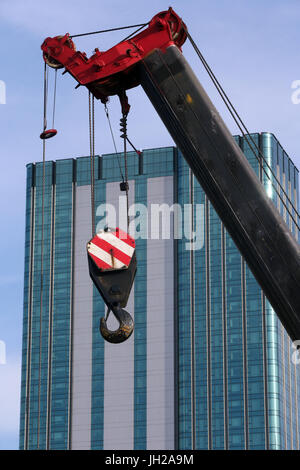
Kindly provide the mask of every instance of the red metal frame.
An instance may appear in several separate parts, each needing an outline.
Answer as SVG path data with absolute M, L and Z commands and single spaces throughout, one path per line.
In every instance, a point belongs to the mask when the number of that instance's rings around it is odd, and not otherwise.
M 46 38 L 41 47 L 44 59 L 49 65 L 56 68 L 65 68 L 77 81 L 79 85 L 84 85 L 93 93 L 96 98 L 106 102 L 109 96 L 120 93 L 139 84 L 138 79 L 134 73 L 134 66 L 153 50 L 158 48 L 164 51 L 173 44 L 180 48 L 186 40 L 186 27 L 179 16 L 170 7 L 168 11 L 164 11 L 154 16 L 147 28 L 135 36 L 118 44 L 105 52 L 96 49 L 94 54 L 89 58 L 82 52 L 76 51 L 75 46 L 69 34 L 52 38 Z

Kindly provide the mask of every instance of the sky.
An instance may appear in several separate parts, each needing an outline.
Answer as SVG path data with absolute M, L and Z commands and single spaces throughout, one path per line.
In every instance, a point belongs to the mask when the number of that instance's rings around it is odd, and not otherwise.
M 26 163 L 42 161 L 42 145 L 39 135 L 42 129 L 43 101 L 43 63 L 40 46 L 45 38 L 68 32 L 72 35 L 91 31 L 147 22 L 157 13 L 171 6 L 183 18 L 191 35 L 216 75 L 250 131 L 251 132 L 273 132 L 298 168 L 300 168 L 300 102 L 295 86 L 300 88 L 299 56 L 300 22 L 300 0 L 172 0 L 132 1 L 110 0 L 52 0 L 51 4 L 35 0 L 0 0 L 0 176 L 0 208 L 1 220 L 0 243 L 0 359 L 0 449 L 17 449 L 19 420 L 24 255 Z M 89 155 L 88 111 L 88 95 L 86 89 L 75 90 L 74 78 L 58 73 L 55 127 L 59 130 L 57 136 L 47 143 L 46 160 L 52 160 Z M 128 136 L 139 149 L 174 145 L 172 140 L 143 91 L 139 86 L 128 92 L 131 109 L 128 119 Z M 184 44 L 183 53 L 227 124 L 233 134 L 239 133 L 220 100 L 200 62 L 189 44 Z M 105 51 L 125 37 L 124 31 L 75 39 L 77 50 L 85 51 L 89 57 L 95 47 Z M 96 154 L 113 153 L 113 146 L 102 104 L 96 102 Z M 108 104 L 115 133 L 118 137 L 120 112 L 118 100 L 113 97 Z M 50 69 L 49 106 L 51 112 L 54 74 Z M 7 353 L 3 357 L 3 344 Z M 121 150 L 121 141 L 116 143 Z

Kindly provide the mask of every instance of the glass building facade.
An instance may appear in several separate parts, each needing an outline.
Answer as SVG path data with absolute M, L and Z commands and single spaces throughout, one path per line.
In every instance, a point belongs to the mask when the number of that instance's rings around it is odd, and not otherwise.
M 106 344 L 99 333 L 99 318 L 105 315 L 106 308 L 88 275 L 86 244 L 91 237 L 90 157 L 46 162 L 44 213 L 44 234 L 42 242 L 42 163 L 27 164 L 26 232 L 20 435 L 20 449 L 299 449 L 299 415 L 300 377 L 299 368 L 292 359 L 295 351 L 287 334 L 177 147 L 143 150 L 140 158 L 133 152 L 128 153 L 129 203 L 132 209 L 131 222 L 136 238 L 138 270 L 127 308 L 136 321 L 132 338 L 120 345 Z M 295 237 L 299 237 L 296 227 L 282 202 L 291 203 L 298 209 L 298 171 L 275 137 L 271 133 L 252 134 L 269 165 L 257 160 L 243 138 L 234 137 Z M 118 216 L 122 217 L 119 186 L 120 174 L 116 154 L 96 156 L 95 207 L 96 224 L 120 225 Z M 270 168 L 285 189 L 289 199 L 281 192 L 281 201 L 266 174 L 277 187 Z M 117 222 L 112 219 L 105 203 L 116 209 Z M 159 227 L 152 222 L 155 215 L 161 223 Z

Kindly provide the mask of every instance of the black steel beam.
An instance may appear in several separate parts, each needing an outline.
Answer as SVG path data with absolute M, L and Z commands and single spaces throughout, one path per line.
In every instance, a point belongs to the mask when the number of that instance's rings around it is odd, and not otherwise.
M 171 45 L 164 54 L 156 49 L 140 63 L 137 70 L 141 84 L 149 98 L 186 160 L 215 209 L 290 336 L 294 340 L 300 339 L 300 254 L 299 245 L 265 191 L 261 183 L 190 67 L 177 47 Z

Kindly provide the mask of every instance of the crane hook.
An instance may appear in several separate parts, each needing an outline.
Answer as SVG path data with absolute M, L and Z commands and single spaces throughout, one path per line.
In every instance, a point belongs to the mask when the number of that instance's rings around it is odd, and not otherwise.
M 89 271 L 90 276 L 101 296 L 108 308 L 106 318 L 101 318 L 100 325 L 100 332 L 103 338 L 111 343 L 120 343 L 129 338 L 133 331 L 134 327 L 134 321 L 130 314 L 125 310 L 134 280 L 137 268 L 137 264 L 135 250 L 135 240 L 119 228 L 100 230 L 87 244 L 87 248 Z M 119 324 L 119 328 L 114 331 L 108 330 L 106 321 L 111 310 Z
M 100 320 L 100 325 L 99 329 L 102 336 L 105 340 L 111 343 L 121 343 L 127 340 L 131 335 L 134 329 L 134 324 L 133 320 L 131 316 L 128 312 L 121 308 L 119 303 L 116 305 L 110 307 L 105 318 L 102 317 Z M 119 323 L 119 328 L 114 331 L 107 329 L 107 319 L 110 311 L 112 311 L 116 318 Z

